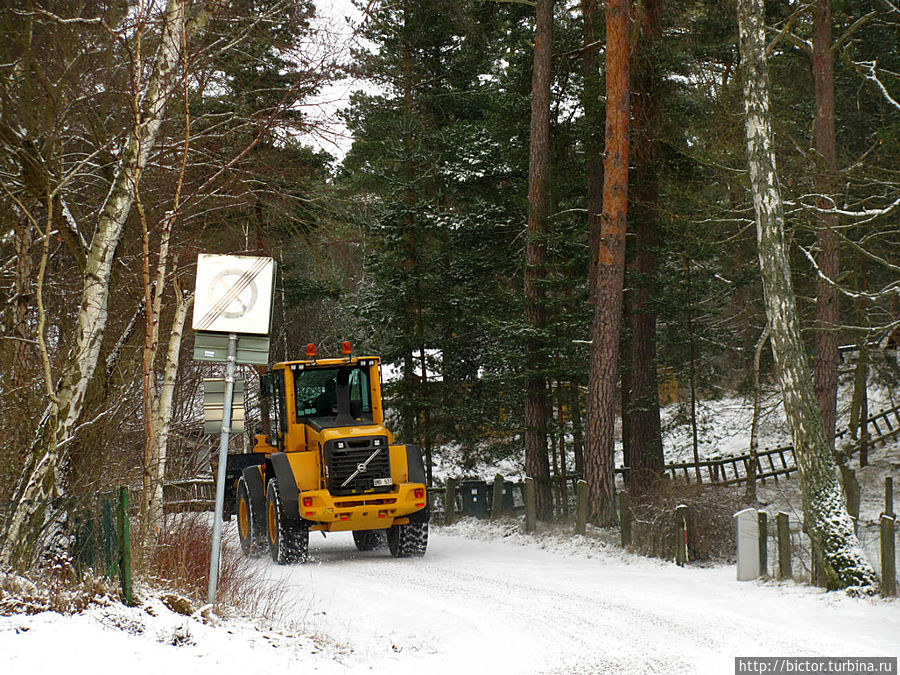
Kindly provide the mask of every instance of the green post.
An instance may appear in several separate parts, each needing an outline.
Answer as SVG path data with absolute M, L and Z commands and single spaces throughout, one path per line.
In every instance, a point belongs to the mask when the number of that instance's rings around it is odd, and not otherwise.
M 790 544 L 789 516 L 786 512 L 779 512 L 776 517 L 776 526 L 778 545 L 778 579 L 792 579 L 791 549 Z
M 586 534 L 587 511 L 588 499 L 588 487 L 586 481 L 582 480 L 578 480 L 576 484 L 576 518 L 575 533 L 582 535 Z
M 881 591 L 883 597 L 892 597 L 897 594 L 896 573 L 895 524 L 895 518 L 882 513 L 881 520 L 881 562 L 882 576 Z
M 632 515 L 630 507 L 630 498 L 627 490 L 623 490 L 618 493 L 618 503 L 620 523 L 621 544 L 623 548 L 631 545 L 633 540 L 632 527 Z
M 688 561 L 688 540 L 687 525 L 688 507 L 682 504 L 677 506 L 675 510 L 675 562 L 680 566 L 684 566 Z
M 446 485 L 444 504 L 445 510 L 444 519 L 445 525 L 453 525 L 455 518 L 455 507 L 456 497 L 457 479 L 448 477 Z
M 492 504 L 491 519 L 496 520 L 500 518 L 503 512 L 503 495 L 504 479 L 502 475 L 498 474 L 494 478 L 493 487 Z
M 768 540 L 767 515 L 766 511 L 758 511 L 759 538 L 759 556 L 760 574 L 763 578 L 768 576 L 768 560 L 767 556 Z
M 525 529 L 526 533 L 533 533 L 536 529 L 536 495 L 534 478 L 530 477 L 525 477 Z
M 133 605 L 131 565 L 131 554 L 128 487 L 122 486 L 118 490 L 118 511 L 117 515 L 118 527 L 119 569 L 120 584 L 125 605 Z

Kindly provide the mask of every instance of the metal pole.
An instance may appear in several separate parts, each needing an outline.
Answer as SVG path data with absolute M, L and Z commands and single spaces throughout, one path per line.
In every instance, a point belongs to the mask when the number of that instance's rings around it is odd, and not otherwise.
M 221 535 L 223 518 L 227 455 L 231 428 L 236 352 L 237 334 L 231 333 L 229 337 L 226 367 L 224 400 L 219 452 L 213 534 L 209 576 L 209 584 L 207 602 L 211 605 L 215 604 L 221 542 Z

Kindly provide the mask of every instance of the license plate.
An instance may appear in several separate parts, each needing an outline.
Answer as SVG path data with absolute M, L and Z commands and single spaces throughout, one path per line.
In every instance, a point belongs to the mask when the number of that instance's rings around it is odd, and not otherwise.
M 392 478 L 375 478 L 373 482 L 374 487 L 392 486 Z

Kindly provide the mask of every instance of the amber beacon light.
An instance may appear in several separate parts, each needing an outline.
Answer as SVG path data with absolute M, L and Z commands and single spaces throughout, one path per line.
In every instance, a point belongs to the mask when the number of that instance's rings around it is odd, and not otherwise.
M 350 341 L 343 341 L 341 347 L 343 354 L 349 356 L 352 352 L 352 347 Z

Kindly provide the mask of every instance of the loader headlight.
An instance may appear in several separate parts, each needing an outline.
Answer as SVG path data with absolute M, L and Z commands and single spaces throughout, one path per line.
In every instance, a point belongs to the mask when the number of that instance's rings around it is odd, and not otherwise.
M 343 449 L 346 447 L 344 442 L 342 441 L 338 441 L 335 445 L 336 449 Z
M 376 447 L 380 447 L 382 443 L 381 440 L 382 439 L 374 439 L 373 442 L 373 446 Z

